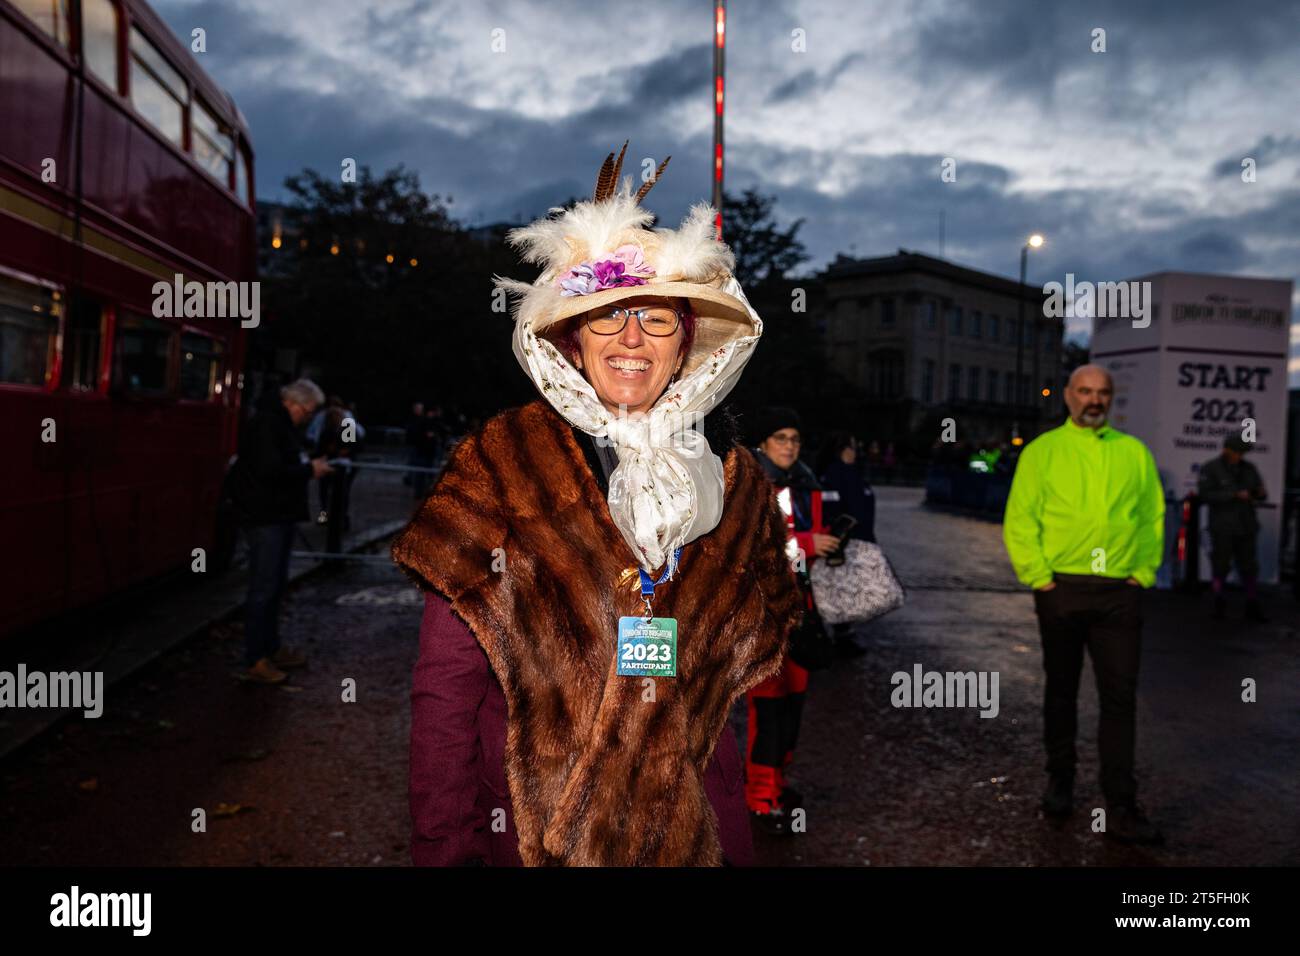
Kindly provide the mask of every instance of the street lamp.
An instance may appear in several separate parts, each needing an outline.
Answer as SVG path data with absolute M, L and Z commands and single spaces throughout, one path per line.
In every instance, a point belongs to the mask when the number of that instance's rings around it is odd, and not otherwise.
M 1015 393 L 1015 413 L 1016 419 L 1013 429 L 1013 434 L 1019 436 L 1019 414 L 1026 401 L 1025 391 L 1022 384 L 1023 372 L 1024 324 L 1024 291 L 1026 276 L 1028 250 L 1041 248 L 1045 240 L 1041 234 L 1034 233 L 1021 245 L 1018 297 L 1017 346 L 1014 395 Z

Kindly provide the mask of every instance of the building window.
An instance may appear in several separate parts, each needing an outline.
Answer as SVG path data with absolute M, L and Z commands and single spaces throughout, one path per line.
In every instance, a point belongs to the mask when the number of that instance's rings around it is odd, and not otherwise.
M 975 310 L 971 312 L 970 323 L 970 336 L 977 339 L 982 338 L 982 312 Z
M 188 98 L 186 85 L 182 77 L 166 60 L 153 44 L 137 28 L 131 30 L 131 101 L 136 110 L 177 146 L 183 146 L 184 106 Z
M 947 396 L 949 401 L 956 401 L 960 399 L 961 365 L 953 363 L 949 365 L 948 388 L 948 394 Z
M 960 336 L 962 332 L 963 312 L 960 306 L 951 306 L 949 312 L 949 334 L 953 336 Z
M 1000 339 L 1000 321 L 999 316 L 992 314 L 987 315 L 988 325 L 988 337 L 991 341 L 997 343 Z
M 187 400 L 205 401 L 220 395 L 222 378 L 224 371 L 224 344 L 209 336 L 187 332 L 181 335 L 181 356 L 179 382 L 180 397 Z
M 896 349 L 882 349 L 871 353 L 868 358 L 867 380 L 868 392 L 871 397 L 883 399 L 896 399 L 902 397 L 903 381 L 903 353 Z
M 1011 405 L 1015 404 L 1014 387 L 1014 373 L 1008 371 L 1004 377 L 1004 400 L 1006 404 Z
M 34 22 L 48 35 L 66 49 L 69 45 L 70 37 L 70 13 L 68 0 L 13 0 L 18 9 Z
M 0 383 L 44 387 L 52 376 L 62 305 L 60 293 L 52 289 L 23 282 L 0 275 Z
M 987 377 L 987 401 L 995 404 L 998 400 L 998 378 L 999 374 L 997 370 L 989 369 Z
M 1019 324 L 1019 320 L 1008 317 L 1007 326 L 1007 342 L 1013 345 L 1017 344 L 1017 340 Z
M 161 396 L 170 392 L 172 344 L 174 337 L 174 329 L 163 323 L 141 317 L 130 316 L 122 319 L 117 330 L 114 356 L 113 381 L 115 390 L 128 395 L 145 396 Z
M 101 346 L 104 334 L 104 310 L 100 302 L 85 298 L 78 298 L 71 303 L 65 327 L 61 368 L 61 387 L 72 392 L 94 392 L 98 390 L 99 381 Z
M 924 303 L 925 327 L 930 330 L 935 330 L 937 327 L 937 307 L 935 302 L 931 300 Z
M 922 400 L 926 403 L 933 403 L 934 399 L 935 377 L 936 365 L 933 360 L 927 359 L 923 360 L 922 371 Z
M 895 300 L 891 298 L 886 298 L 881 300 L 881 326 L 887 328 L 891 328 L 895 326 Z
M 196 100 L 192 112 L 192 146 L 194 157 L 199 164 L 225 186 L 229 187 L 231 167 L 234 163 L 234 140 L 231 130 L 218 120 L 201 101 Z
M 86 65 L 93 74 L 116 93 L 119 89 L 117 32 L 118 24 L 116 6 L 109 0 L 82 0 L 82 47 Z
M 980 368 L 972 366 L 968 371 L 968 388 L 967 393 L 969 401 L 980 401 L 981 372 Z

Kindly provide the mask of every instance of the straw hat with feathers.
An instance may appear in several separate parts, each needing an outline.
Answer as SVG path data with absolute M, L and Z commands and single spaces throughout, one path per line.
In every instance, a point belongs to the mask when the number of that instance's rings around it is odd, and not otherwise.
M 592 200 L 579 202 L 569 209 L 553 207 L 547 217 L 510 232 L 507 237 L 525 261 L 542 265 L 543 272 L 533 284 L 495 276 L 496 285 L 518 297 L 514 318 L 529 325 L 536 333 L 553 339 L 565 328 L 565 320 L 622 299 L 647 295 L 686 298 L 697 316 L 695 340 L 681 370 L 682 377 L 691 373 L 711 352 L 731 340 L 757 333 L 756 318 L 743 298 L 727 289 L 733 282 L 734 254 L 714 236 L 716 212 L 709 203 L 694 204 L 678 229 L 649 228 L 655 217 L 639 205 L 665 169 L 671 156 L 659 164 L 656 174 L 633 195 L 630 176 L 619 180 L 627 142 L 617 156 L 611 151 L 600 170 Z M 567 294 L 556 282 L 576 266 L 609 258 L 618 248 L 635 245 L 652 271 L 643 284 L 601 289 L 584 294 Z
M 575 203 L 572 209 L 552 208 L 548 216 L 507 235 L 526 261 L 541 265 L 542 273 L 532 284 L 495 276 L 497 286 L 517 296 L 512 344 L 516 357 L 541 394 L 571 425 L 612 445 L 620 462 L 609 478 L 609 512 L 643 569 L 675 568 L 677 549 L 716 527 L 723 513 L 723 467 L 700 428 L 702 417 L 718 405 L 735 384 L 762 333 L 762 323 L 733 276 L 734 256 L 714 235 L 715 210 L 707 203 L 695 204 L 677 230 L 649 227 L 655 217 L 639 205 L 668 163 L 664 159 L 655 178 L 632 194 L 630 177 L 619 182 L 626 143 L 616 159 L 611 151 L 601 168 L 592 200 Z M 694 338 L 677 377 L 645 414 L 613 413 L 556 345 L 574 320 L 594 308 L 645 294 L 687 299 L 696 317 Z

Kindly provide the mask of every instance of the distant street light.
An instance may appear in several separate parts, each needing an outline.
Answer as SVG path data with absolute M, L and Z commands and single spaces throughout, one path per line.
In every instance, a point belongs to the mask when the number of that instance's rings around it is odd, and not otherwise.
M 1013 428 L 1013 434 L 1019 436 L 1019 417 L 1021 409 L 1028 402 L 1022 382 L 1023 372 L 1024 326 L 1024 290 L 1027 266 L 1027 254 L 1030 248 L 1039 249 L 1045 241 L 1041 234 L 1035 233 L 1028 237 L 1027 241 L 1021 246 L 1018 297 L 1017 350 L 1014 390 L 1016 419 Z

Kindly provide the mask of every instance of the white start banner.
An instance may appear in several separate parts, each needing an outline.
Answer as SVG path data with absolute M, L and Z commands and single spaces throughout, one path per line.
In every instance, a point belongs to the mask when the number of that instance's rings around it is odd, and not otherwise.
M 1292 287 L 1291 281 L 1185 273 L 1163 272 L 1130 281 L 1149 284 L 1150 323 L 1123 317 L 1096 318 L 1091 345 L 1091 360 L 1109 370 L 1115 380 L 1116 394 L 1111 416 L 1113 425 L 1144 440 L 1154 455 L 1171 504 L 1195 491 L 1201 466 L 1221 453 L 1224 439 L 1232 433 L 1254 440 L 1248 458 L 1260 472 L 1269 496 L 1258 506 L 1260 581 L 1274 582 L 1278 579 L 1279 544 L 1287 430 L 1289 333 Z M 1209 537 L 1201 533 L 1201 578 L 1208 578 Z M 1159 576 L 1163 586 L 1171 582 L 1169 560 Z M 1177 529 L 1177 515 L 1172 513 L 1168 528 Z

